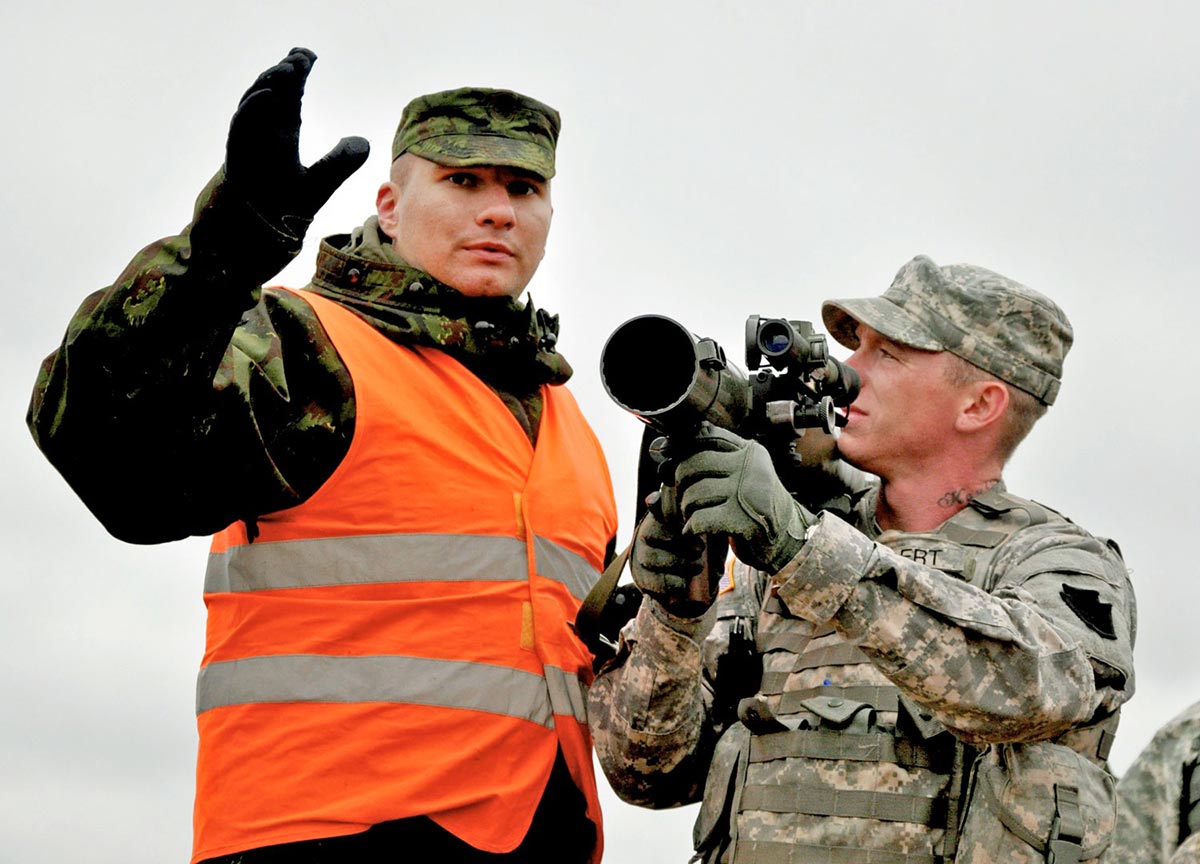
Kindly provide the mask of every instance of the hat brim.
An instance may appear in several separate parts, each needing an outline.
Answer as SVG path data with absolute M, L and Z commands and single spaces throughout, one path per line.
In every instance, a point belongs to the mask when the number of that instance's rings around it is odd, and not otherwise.
M 449 134 L 430 137 L 414 143 L 404 151 L 445 166 L 462 167 L 491 165 L 520 168 L 547 180 L 555 175 L 554 157 L 543 147 L 535 143 L 496 135 Z
M 864 324 L 892 341 L 922 350 L 935 351 L 946 350 L 946 346 L 925 326 L 912 317 L 898 305 L 883 297 L 873 297 L 825 301 L 822 306 L 822 319 L 829 334 L 842 345 L 853 350 L 858 348 L 857 324 Z

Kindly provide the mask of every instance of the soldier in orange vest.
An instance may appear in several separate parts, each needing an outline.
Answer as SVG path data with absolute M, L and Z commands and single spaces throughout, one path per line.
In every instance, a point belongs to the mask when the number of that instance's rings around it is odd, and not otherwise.
M 72 320 L 63 343 L 43 364 L 27 419 L 39 446 L 112 535 L 135 544 L 214 534 L 205 580 L 207 645 L 199 676 L 194 862 L 313 862 L 435 860 L 463 862 L 599 862 L 603 842 L 585 707 L 592 658 L 568 626 L 610 553 L 616 520 L 610 480 L 598 442 L 564 384 L 572 370 L 556 349 L 558 318 L 518 299 L 540 263 L 549 229 L 559 114 L 547 105 L 512 91 L 468 87 L 419 97 L 405 107 L 393 145 L 390 177 L 378 190 L 376 213 L 355 231 L 322 240 L 312 283 L 303 291 L 261 287 L 297 254 L 314 214 L 368 156 L 367 141 L 348 137 L 310 167 L 297 156 L 301 97 L 315 54 L 299 47 L 254 82 L 231 121 L 224 165 L 199 198 L 191 225 L 141 251 L 113 285 L 90 296 Z

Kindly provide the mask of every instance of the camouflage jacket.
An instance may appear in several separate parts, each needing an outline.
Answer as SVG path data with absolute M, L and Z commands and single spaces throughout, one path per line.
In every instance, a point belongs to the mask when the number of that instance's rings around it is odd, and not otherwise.
M 824 512 L 797 556 L 776 574 L 761 573 L 734 561 L 711 614 L 700 620 L 676 619 L 650 598 L 623 632 L 617 655 L 600 673 L 589 694 L 590 721 L 600 762 L 621 798 L 643 806 L 668 807 L 704 799 L 697 823 L 696 845 L 702 852 L 731 797 L 744 812 L 753 796 L 757 815 L 736 822 L 748 861 L 805 860 L 798 847 L 810 847 L 813 861 L 838 852 L 847 860 L 951 861 L 955 838 L 924 826 L 916 808 L 905 818 L 845 815 L 860 807 L 910 806 L 901 797 L 940 808 L 943 826 L 966 823 L 934 802 L 963 798 L 970 758 L 992 779 L 997 798 L 1009 800 L 1012 776 L 1044 779 L 1047 760 L 1084 791 L 1092 847 L 1107 845 L 1112 829 L 1111 783 L 1098 752 L 1111 740 L 1111 727 L 1082 742 L 1070 740 L 1093 723 L 1111 721 L 1133 690 L 1134 599 L 1125 568 L 1115 550 L 1052 512 L 1009 495 L 1000 486 L 929 534 L 882 533 L 873 518 L 877 489 L 860 499 L 848 522 Z M 994 817 L 962 837 L 957 862 L 1044 860 L 1045 836 L 1026 854 L 993 847 L 987 832 L 1005 829 Z M 726 680 L 747 674 L 747 665 L 726 662 L 744 629 L 756 655 L 751 685 Z M 996 512 L 1027 506 L 1039 519 L 990 518 L 988 501 Z M 1011 801 L 1015 825 L 1028 814 Z M 795 730 L 815 732 L 797 744 Z M 885 744 L 892 757 L 875 758 Z M 786 797 L 769 787 L 787 785 Z
M 26 419 L 38 445 L 111 534 L 129 542 L 154 543 L 216 532 L 230 523 L 299 504 L 319 488 L 344 456 L 354 433 L 354 388 L 346 369 L 310 306 L 296 293 L 260 285 L 299 253 L 306 223 L 269 224 L 231 192 L 220 171 L 198 198 L 193 221 L 178 235 L 155 242 L 136 255 L 114 285 L 89 295 L 72 318 L 61 346 L 42 363 Z M 555 350 L 558 318 L 509 299 L 467 298 L 395 257 L 373 218 L 353 233 L 323 240 L 310 288 L 354 310 L 395 341 L 431 345 L 452 353 L 493 388 L 534 440 L 541 408 L 540 385 L 565 382 L 572 370 Z
M 1115 864 L 1193 864 L 1200 861 L 1200 756 L 1200 701 L 1179 714 L 1159 730 L 1118 783 L 1118 818 L 1113 850 L 1106 861 Z

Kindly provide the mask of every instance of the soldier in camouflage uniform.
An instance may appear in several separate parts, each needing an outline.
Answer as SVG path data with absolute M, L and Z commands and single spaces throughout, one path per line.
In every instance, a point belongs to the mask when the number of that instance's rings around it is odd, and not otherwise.
M 156 543 L 215 532 L 241 520 L 252 543 L 262 516 L 306 503 L 343 462 L 356 432 L 355 382 L 305 294 L 316 294 L 354 312 L 394 343 L 446 351 L 484 382 L 503 403 L 531 444 L 537 444 L 547 389 L 565 383 L 573 371 L 556 348 L 558 318 L 517 299 L 542 259 L 552 211 L 549 200 L 560 115 L 547 105 L 511 91 L 465 88 L 416 98 L 405 108 L 393 144 L 391 181 L 380 188 L 377 212 L 351 233 L 323 239 L 307 293 L 260 287 L 297 255 L 314 214 L 369 155 L 366 140 L 347 137 L 311 167 L 299 163 L 298 147 L 302 90 L 316 55 L 299 47 L 260 76 L 244 96 L 230 125 L 225 164 L 199 197 L 191 225 L 139 252 L 113 286 L 88 296 L 71 321 L 63 342 L 41 367 L 27 419 L 38 445 L 109 531 L 129 543 Z M 209 859 L 233 864 L 399 860 L 415 851 L 423 859 L 471 862 L 587 861 L 598 857 L 599 836 L 577 781 L 550 748 L 545 789 L 523 843 L 513 853 L 484 852 L 469 846 L 424 816 L 387 821 L 358 834 L 333 824 L 327 838 L 250 849 Z M 467 230 L 438 210 L 434 181 L 475 192 L 477 207 L 493 206 L 496 213 L 468 217 Z M 461 454 L 462 459 L 527 459 L 527 454 L 505 454 Z M 469 245 L 455 231 L 493 238 Z
M 782 487 L 765 448 L 708 425 L 682 449 L 675 474 L 676 522 L 654 505 L 634 536 L 633 577 L 647 597 L 589 692 L 590 715 L 598 757 L 618 795 L 641 806 L 669 807 L 702 800 L 693 836 L 698 859 L 706 864 L 1012 862 L 1099 860 L 1110 844 L 1114 821 L 1113 780 L 1105 765 L 1121 706 L 1133 693 L 1134 596 L 1116 545 L 1093 537 L 1055 511 L 1006 491 L 1000 471 L 1019 441 L 1056 396 L 1073 331 L 1061 310 L 1048 299 L 1001 275 L 970 265 L 939 266 L 923 255 L 905 265 L 883 297 L 826 302 L 822 315 L 831 334 L 849 348 L 863 384 L 838 443 L 843 458 L 880 479 L 859 489 L 849 518 L 808 512 Z M 707 611 L 700 535 L 727 534 L 735 555 Z
M 1200 703 L 1195 703 L 1157 731 L 1152 739 L 1117 785 L 1117 826 L 1112 852 L 1105 861 L 1112 864 L 1200 864 L 1200 707 Z

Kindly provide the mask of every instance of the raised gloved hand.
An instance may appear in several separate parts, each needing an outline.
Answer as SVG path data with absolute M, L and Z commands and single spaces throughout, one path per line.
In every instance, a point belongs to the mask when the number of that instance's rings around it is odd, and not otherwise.
M 227 140 L 225 174 L 227 183 L 269 223 L 297 238 L 302 237 L 310 221 L 338 187 L 366 161 L 370 144 L 362 137 L 345 137 L 324 156 L 308 168 L 301 164 L 299 154 L 300 107 L 305 83 L 317 55 L 305 48 L 293 48 L 281 62 L 262 73 L 245 93 L 232 119 Z
M 779 479 L 767 451 L 757 442 L 746 440 L 727 430 L 705 423 L 688 447 L 696 451 L 676 465 L 675 478 L 680 510 L 685 521 L 683 533 L 692 535 L 727 534 L 739 559 L 765 572 L 774 573 L 795 556 L 803 544 L 805 531 L 816 519 L 795 501 Z
M 654 598 L 670 612 L 681 617 L 697 617 L 705 611 L 708 605 L 700 596 L 707 587 L 693 584 L 700 579 L 707 579 L 705 572 L 706 543 L 703 538 L 692 535 L 684 535 L 670 528 L 662 512 L 660 493 L 655 492 L 647 499 L 648 511 L 637 527 L 630 560 L 631 574 L 636 585 L 646 594 Z

